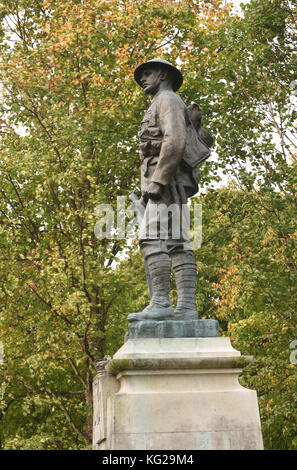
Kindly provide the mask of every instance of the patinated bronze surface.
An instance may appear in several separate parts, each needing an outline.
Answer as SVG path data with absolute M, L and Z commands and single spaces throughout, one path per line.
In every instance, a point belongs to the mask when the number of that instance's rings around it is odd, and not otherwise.
M 145 208 L 144 216 L 140 232 L 140 245 L 145 261 L 152 302 L 141 312 L 130 314 L 128 320 L 134 328 L 135 322 L 156 322 L 173 321 L 194 322 L 199 319 L 195 303 L 196 281 L 196 263 L 187 233 L 184 229 L 185 219 L 180 216 L 181 227 L 176 231 L 176 220 L 172 216 L 171 212 L 165 211 L 167 233 L 162 232 L 162 214 L 161 207 L 187 207 L 187 199 L 198 191 L 198 176 L 197 165 L 209 156 L 212 137 L 202 126 L 202 111 L 195 102 L 188 107 L 176 93 L 183 81 L 182 73 L 175 67 L 163 59 L 154 59 L 138 66 L 134 74 L 136 82 L 141 86 L 146 94 L 150 94 L 153 98 L 140 126 L 139 132 L 141 167 L 141 202 Z M 171 264 L 174 272 L 178 296 L 177 307 L 173 309 L 169 296 L 170 287 Z

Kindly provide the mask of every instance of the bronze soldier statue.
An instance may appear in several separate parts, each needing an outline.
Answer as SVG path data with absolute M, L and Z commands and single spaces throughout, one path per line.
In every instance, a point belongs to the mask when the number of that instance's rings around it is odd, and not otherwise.
M 144 257 L 151 290 L 151 303 L 141 312 L 128 315 L 129 322 L 148 320 L 198 320 L 198 315 L 195 302 L 196 284 L 196 264 L 194 254 L 188 237 L 183 229 L 178 237 L 174 232 L 173 221 L 167 211 L 169 226 L 168 235 L 166 239 L 161 230 L 157 231 L 157 236 L 151 237 L 151 227 L 156 223 L 154 210 L 164 205 L 170 207 L 175 204 L 179 206 L 187 207 L 187 199 L 198 191 L 198 179 L 197 164 L 206 159 L 210 153 L 209 148 L 212 143 L 212 137 L 202 126 L 202 113 L 200 107 L 193 102 L 188 108 L 181 98 L 175 93 L 183 83 L 183 76 L 177 68 L 163 59 L 153 59 L 137 67 L 134 73 L 135 80 L 143 89 L 145 93 L 153 96 L 151 104 L 145 115 L 140 127 L 139 136 L 140 142 L 142 203 L 145 207 L 143 222 L 140 234 L 140 247 Z M 170 288 L 171 262 L 174 273 L 178 297 L 176 309 L 173 310 L 169 296 Z

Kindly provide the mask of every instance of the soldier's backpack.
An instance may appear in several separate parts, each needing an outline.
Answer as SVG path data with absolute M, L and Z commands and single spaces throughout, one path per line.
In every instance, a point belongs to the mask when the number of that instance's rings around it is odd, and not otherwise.
M 200 163 L 206 160 L 210 155 L 210 148 L 213 142 L 213 138 L 210 133 L 201 126 L 197 130 L 195 127 L 190 114 L 192 104 L 187 109 L 186 115 L 187 127 L 186 146 L 183 158 L 184 162 L 191 168 L 193 169 Z

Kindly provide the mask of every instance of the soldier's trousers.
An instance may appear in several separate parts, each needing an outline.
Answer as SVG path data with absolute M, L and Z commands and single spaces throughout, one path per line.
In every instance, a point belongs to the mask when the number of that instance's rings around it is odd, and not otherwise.
M 169 295 L 170 285 L 170 260 L 171 260 L 177 287 L 178 300 L 175 312 L 183 314 L 187 312 L 197 317 L 195 302 L 196 282 L 196 262 L 189 239 L 190 215 L 188 205 L 179 203 L 177 197 L 173 198 L 170 189 L 166 187 L 161 199 L 155 201 L 149 200 L 146 207 L 140 231 L 140 246 L 146 261 L 145 263 L 152 304 L 164 305 L 167 307 L 170 303 Z
M 173 190 L 168 186 L 166 186 L 161 198 L 156 201 L 149 199 L 147 203 L 140 229 L 140 246 L 143 252 L 145 258 L 153 254 L 162 253 L 168 253 L 169 255 L 174 252 L 193 251 L 189 240 L 190 216 L 188 205 L 182 202 L 181 198 L 172 194 Z

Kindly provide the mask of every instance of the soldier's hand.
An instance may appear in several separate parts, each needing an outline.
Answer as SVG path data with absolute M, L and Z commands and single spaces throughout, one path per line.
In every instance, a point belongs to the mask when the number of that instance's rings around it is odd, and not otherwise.
M 147 194 L 149 198 L 153 200 L 157 200 L 161 198 L 164 188 L 161 184 L 153 182 L 151 182 L 148 187 Z

